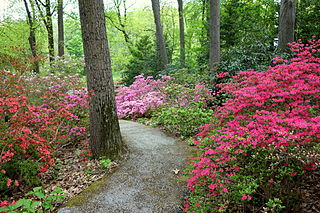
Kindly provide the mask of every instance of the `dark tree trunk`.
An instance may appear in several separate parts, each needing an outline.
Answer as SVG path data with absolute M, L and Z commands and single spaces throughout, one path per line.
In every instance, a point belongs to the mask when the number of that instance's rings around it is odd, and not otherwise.
M 51 5 L 50 0 L 46 0 L 46 7 L 45 5 L 46 13 L 47 22 L 48 28 L 47 26 L 48 36 L 48 42 L 49 54 L 49 58 L 51 62 L 54 60 L 54 42 L 53 29 L 52 18 L 51 9 Z
M 180 59 L 182 67 L 186 66 L 185 65 L 185 42 L 184 25 L 183 7 L 183 1 L 181 0 L 177 0 L 178 2 L 179 21 L 180 43 Z
M 284 51 L 288 50 L 289 46 L 287 44 L 294 41 L 294 29 L 295 25 L 296 5 L 296 0 L 281 0 L 280 10 L 279 23 L 279 48 Z
M 124 145 L 121 139 L 120 129 L 116 111 L 114 92 L 114 88 L 112 76 L 110 56 L 106 32 L 103 0 L 79 0 L 79 5 L 81 26 L 84 49 L 85 60 L 87 71 L 87 80 L 88 90 L 93 92 L 94 94 L 90 99 L 90 145 L 93 156 L 96 158 L 103 156 L 113 160 L 119 158 L 124 149 Z
M 46 0 L 44 4 L 41 0 L 35 0 L 35 2 L 37 6 L 42 19 L 46 28 L 47 32 L 48 43 L 49 57 L 50 62 L 54 61 L 54 41 L 53 30 L 52 17 L 51 8 L 51 4 L 50 0 Z M 44 7 L 45 11 L 45 15 L 43 12 L 41 8 L 41 4 L 43 8 Z
M 161 69 L 166 69 L 168 62 L 168 58 L 166 49 L 165 45 L 165 41 L 161 24 L 160 17 L 160 7 L 159 0 L 151 0 L 152 2 L 152 8 L 154 16 L 154 20 L 156 27 L 156 33 L 157 47 L 158 53 L 160 57 L 161 61 Z
M 40 74 L 39 63 L 37 59 L 36 41 L 35 32 L 35 27 L 33 22 L 33 18 L 29 9 L 29 7 L 27 1 L 28 0 L 24 0 L 24 3 L 27 14 L 28 19 L 28 23 L 30 32 L 29 34 L 29 38 L 28 38 L 31 51 L 33 58 L 33 66 L 34 66 L 33 70 L 34 72 Z
M 64 27 L 63 10 L 63 0 L 58 0 L 58 56 L 62 57 L 63 55 L 64 57 Z
M 210 0 L 210 13 L 209 22 L 210 30 L 209 28 L 210 34 L 210 40 L 209 57 L 210 75 L 211 77 L 215 75 L 217 68 L 218 65 L 220 61 L 220 0 Z

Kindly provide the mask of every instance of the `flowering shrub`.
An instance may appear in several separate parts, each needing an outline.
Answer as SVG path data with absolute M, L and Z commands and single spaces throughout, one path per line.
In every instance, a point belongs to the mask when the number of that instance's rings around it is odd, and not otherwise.
M 84 64 L 84 60 L 83 58 L 79 59 L 68 56 L 61 57 L 57 56 L 54 61 L 51 62 L 51 64 L 43 67 L 42 72 L 59 74 L 63 74 L 67 76 L 70 75 L 80 74 L 83 75 L 85 74 L 84 69 L 85 65 Z
M 43 78 L 31 76 L 19 76 L 9 72 L 0 71 L 0 160 L 0 200 L 10 195 L 20 187 L 30 187 L 40 183 L 41 173 L 46 172 L 50 166 L 54 163 L 53 151 L 62 144 L 70 140 L 87 138 L 86 126 L 88 116 L 87 109 L 87 103 L 88 93 L 83 89 L 75 87 L 81 83 L 75 78 L 72 80 L 63 79 L 56 77 Z M 70 89 L 72 84 L 73 91 Z
M 164 94 L 162 88 L 167 82 L 160 80 L 154 80 L 152 76 L 145 78 L 143 74 L 142 74 L 135 77 L 133 84 L 128 87 L 124 86 L 117 90 L 116 100 L 118 117 L 120 118 L 129 117 L 135 119 L 139 117 L 146 116 L 150 111 L 152 109 L 158 108 L 164 104 Z
M 267 209 L 274 213 L 278 209 L 272 209 L 270 203 L 276 203 L 275 208 L 281 209 L 285 206 L 288 211 L 293 211 L 296 201 L 299 197 L 298 189 L 301 177 L 319 168 L 320 107 L 320 67 L 319 62 L 320 40 L 310 40 L 308 44 L 292 43 L 291 47 L 296 57 L 288 61 L 276 58 L 275 63 L 282 63 L 257 74 L 252 70 L 240 72 L 228 83 L 220 85 L 223 91 L 229 94 L 230 98 L 222 107 L 216 110 L 214 114 L 215 122 L 201 126 L 201 131 L 198 135 L 201 139 L 195 142 L 199 149 L 199 156 L 194 162 L 189 174 L 188 186 L 191 192 L 184 206 L 186 211 L 203 212 L 221 212 L 232 211 L 255 212 Z M 265 204 L 264 209 L 260 207 Z
M 159 108 L 163 106 L 167 108 L 174 106 L 183 107 L 187 107 L 192 106 L 194 102 L 201 102 L 203 106 L 207 106 L 207 102 L 211 99 L 211 90 L 207 89 L 204 85 L 200 84 L 195 85 L 195 89 L 191 89 L 181 85 L 171 82 L 172 77 L 168 76 L 161 76 L 161 79 L 155 81 L 152 76 L 145 78 L 143 74 L 140 75 L 135 77 L 136 79 L 132 85 L 128 87 L 124 86 L 116 90 L 117 93 L 116 98 L 117 107 L 117 111 L 119 118 L 131 118 L 135 119 L 139 117 L 146 117 L 150 116 L 151 111 Z

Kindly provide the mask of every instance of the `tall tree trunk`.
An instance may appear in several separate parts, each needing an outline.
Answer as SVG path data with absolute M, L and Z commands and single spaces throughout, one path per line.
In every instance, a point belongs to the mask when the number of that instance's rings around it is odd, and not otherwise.
M 29 29 L 30 33 L 29 34 L 29 38 L 28 38 L 31 51 L 33 58 L 33 66 L 34 66 L 33 70 L 34 72 L 40 74 L 39 63 L 37 59 L 36 41 L 35 32 L 35 28 L 33 20 L 33 18 L 29 9 L 29 7 L 27 1 L 28 0 L 23 0 L 24 2 L 25 8 L 27 13 Z
M 157 47 L 158 53 L 160 57 L 161 61 L 161 69 L 166 69 L 168 62 L 168 58 L 166 49 L 165 45 L 165 41 L 161 24 L 160 17 L 160 5 L 159 0 L 151 0 L 152 2 L 152 8 L 154 16 L 154 20 L 156 27 L 156 33 Z
M 182 67 L 186 66 L 185 65 L 185 42 L 184 25 L 183 7 L 183 1 L 181 0 L 177 0 L 178 2 L 179 21 L 179 25 L 180 39 L 180 59 Z
M 92 91 L 94 94 L 90 99 L 90 145 L 93 156 L 96 158 L 103 156 L 111 159 L 115 159 L 119 158 L 124 149 L 124 145 L 121 139 L 119 124 L 116 111 L 114 92 L 114 88 L 112 76 L 110 56 L 106 32 L 103 0 L 79 0 L 79 5 L 81 26 L 84 49 L 85 60 L 87 71 L 87 79 L 88 91 Z
M 217 68 L 218 65 L 220 61 L 220 0 L 210 0 L 210 15 L 209 19 L 210 29 L 210 42 L 209 57 L 210 75 L 211 77 L 215 75 Z
M 54 44 L 53 27 L 52 18 L 51 9 L 51 5 L 50 0 L 46 0 L 46 4 L 45 7 L 46 13 L 47 25 L 48 25 L 47 29 L 48 35 L 48 42 L 49 54 L 49 58 L 50 62 L 54 61 Z
M 41 17 L 43 21 L 47 31 L 48 45 L 49 54 L 49 58 L 50 62 L 54 61 L 54 41 L 53 30 L 52 17 L 51 8 L 51 4 L 50 0 L 46 0 L 44 4 L 41 0 L 35 0 L 35 2 L 37 6 Z M 42 5 L 43 6 L 45 10 L 45 15 L 44 12 L 42 10 L 40 5 Z
M 295 25 L 296 7 L 296 0 L 281 0 L 280 10 L 279 25 L 279 48 L 284 51 L 288 50 L 289 46 L 287 44 L 294 41 L 294 29 Z
M 58 0 L 58 56 L 62 57 L 63 55 L 64 57 L 64 27 L 63 10 L 63 0 Z

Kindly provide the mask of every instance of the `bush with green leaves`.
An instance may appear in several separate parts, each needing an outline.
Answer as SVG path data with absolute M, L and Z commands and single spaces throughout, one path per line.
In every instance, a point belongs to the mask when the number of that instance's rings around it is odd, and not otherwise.
M 14 202 L 10 205 L 0 205 L 0 212 L 17 213 L 37 213 L 52 212 L 55 208 L 55 204 L 61 201 L 62 201 L 62 199 L 66 197 L 66 196 L 60 187 L 55 187 L 53 191 L 49 193 L 48 193 L 41 187 L 35 187 L 32 191 L 24 195 L 27 196 L 25 197 L 32 196 L 31 198 L 24 198 L 20 199 L 16 202 Z
M 47 65 L 43 67 L 43 72 L 48 73 L 48 74 L 53 73 L 57 75 L 66 75 L 64 76 L 71 75 L 75 75 L 79 74 L 81 75 L 85 75 L 84 61 L 83 58 L 75 58 L 68 56 L 64 56 L 66 57 L 56 57 L 54 61 L 52 61 L 50 65 Z
M 182 107 L 178 105 L 167 107 L 158 108 L 158 112 L 152 115 L 152 120 L 154 124 L 159 125 L 163 127 L 168 131 L 177 135 L 188 136 L 194 135 L 198 131 L 198 127 L 206 123 L 210 123 L 212 120 L 212 116 L 213 110 L 203 108 L 202 103 L 194 102 L 190 104 L 189 103 L 189 107 Z

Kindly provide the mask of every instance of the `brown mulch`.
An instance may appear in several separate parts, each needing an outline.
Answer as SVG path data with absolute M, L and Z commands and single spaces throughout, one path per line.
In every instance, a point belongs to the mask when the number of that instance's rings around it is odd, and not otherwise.
M 65 144 L 56 150 L 54 160 L 55 158 L 54 166 L 48 171 L 41 176 L 43 188 L 48 195 L 53 191 L 55 187 L 60 187 L 63 191 L 66 196 L 61 202 L 55 204 L 55 210 L 52 212 L 56 212 L 58 207 L 62 205 L 80 193 L 91 184 L 96 181 L 100 179 L 107 174 L 111 173 L 118 165 L 119 167 L 119 162 L 113 162 L 109 164 L 108 168 L 103 168 L 103 167 L 99 160 L 92 159 L 87 155 L 88 151 L 88 141 L 80 141 L 82 142 Z M 18 191 L 15 192 L 13 197 L 11 197 L 11 200 L 18 200 L 24 198 L 24 194 L 25 194 L 33 189 L 27 188 L 23 188 L 21 185 Z
M 301 194 L 302 199 L 301 206 L 302 212 L 307 213 L 320 213 L 320 168 L 316 171 L 310 172 L 303 180 L 302 182 L 304 183 L 303 187 L 301 187 Z

